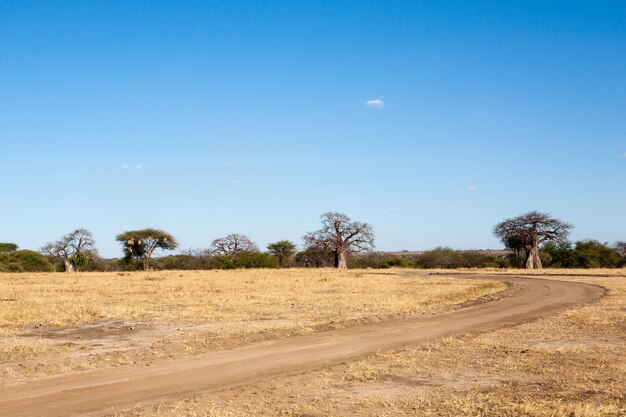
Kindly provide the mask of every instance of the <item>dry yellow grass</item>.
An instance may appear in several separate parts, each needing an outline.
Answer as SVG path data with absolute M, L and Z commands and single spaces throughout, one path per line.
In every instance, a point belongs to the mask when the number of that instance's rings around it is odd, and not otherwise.
M 44 374 L 56 374 L 72 370 L 123 364 L 165 356 L 175 357 L 276 337 L 313 332 L 319 329 L 394 318 L 427 311 L 435 311 L 503 290 L 504 284 L 490 281 L 462 280 L 446 277 L 431 277 L 404 271 L 396 273 L 365 271 L 292 270 L 180 271 L 123 273 L 41 274 L 0 274 L 0 364 L 0 380 L 16 380 Z
M 600 276 L 590 276 L 586 270 L 579 276 L 548 276 L 552 279 L 580 281 L 603 286 L 608 289 L 607 296 L 597 302 L 529 323 L 476 335 L 453 337 L 392 353 L 381 354 L 359 361 L 303 375 L 278 378 L 208 396 L 190 398 L 173 405 L 163 405 L 156 408 L 131 410 L 116 415 L 150 417 L 210 416 L 215 417 L 263 416 L 339 417 L 344 416 L 467 416 L 496 417 L 506 416 L 575 417 L 626 416 L 626 281 L 623 270 L 600 270 L 592 272 Z M 472 271 L 480 273 L 496 271 Z

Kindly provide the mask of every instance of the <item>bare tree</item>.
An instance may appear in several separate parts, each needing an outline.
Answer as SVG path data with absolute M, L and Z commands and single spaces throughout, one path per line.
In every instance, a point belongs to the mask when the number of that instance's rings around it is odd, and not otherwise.
M 626 257 L 626 241 L 617 241 L 615 245 L 617 251 L 620 256 L 625 257 Z
M 39 251 L 45 254 L 63 260 L 66 272 L 73 272 L 82 266 L 87 263 L 87 252 L 95 252 L 95 241 L 90 231 L 85 228 L 77 229 L 58 240 L 47 244 Z
M 317 247 L 332 253 L 334 257 L 334 265 L 336 268 L 343 269 L 347 268 L 347 254 L 351 252 L 360 252 L 372 250 L 374 246 L 374 234 L 371 226 L 367 223 L 352 221 L 347 215 L 336 212 L 327 212 L 321 216 L 322 222 L 322 228 L 317 231 L 309 233 L 303 237 L 306 247 Z
M 210 249 L 211 253 L 217 255 L 224 255 L 231 256 L 241 252 L 258 252 L 258 248 L 256 244 L 250 240 L 247 236 L 239 234 L 230 234 L 224 237 L 218 238 L 212 241 Z
M 541 269 L 542 265 L 539 255 L 539 245 L 546 241 L 564 242 L 573 226 L 547 214 L 536 211 L 532 211 L 513 218 L 507 219 L 494 226 L 493 233 L 500 238 L 507 248 L 517 250 L 521 248 L 525 251 L 526 257 L 525 267 L 528 269 Z
M 175 239 L 171 234 L 159 229 L 148 228 L 143 230 L 127 231 L 116 236 L 116 240 L 120 242 L 127 258 L 134 258 L 142 263 L 143 270 L 148 270 L 151 257 L 156 249 L 171 250 L 175 249 L 178 245 Z

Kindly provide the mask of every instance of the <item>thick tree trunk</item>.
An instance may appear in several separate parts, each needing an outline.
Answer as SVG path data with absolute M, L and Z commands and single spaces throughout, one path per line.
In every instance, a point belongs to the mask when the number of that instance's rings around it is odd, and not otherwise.
M 73 263 L 68 259 L 64 259 L 65 272 L 70 273 L 75 272 L 75 268 Z
M 542 269 L 542 265 L 541 260 L 539 256 L 539 252 L 538 243 L 535 243 L 529 247 L 528 253 L 526 261 L 526 269 Z
M 339 269 L 347 269 L 347 259 L 346 252 L 344 251 L 342 251 L 338 253 L 338 258 L 336 267 Z

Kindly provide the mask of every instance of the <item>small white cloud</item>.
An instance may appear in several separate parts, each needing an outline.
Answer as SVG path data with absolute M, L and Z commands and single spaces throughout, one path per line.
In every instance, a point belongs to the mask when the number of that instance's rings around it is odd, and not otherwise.
M 399 208 L 388 208 L 388 211 L 391 212 L 398 212 L 402 210 Z
M 619 156 L 619 157 L 623 159 L 626 159 L 626 153 L 622 154 Z
M 119 170 L 128 171 L 135 171 L 133 170 L 139 171 L 143 170 L 143 167 L 141 166 L 135 166 L 135 167 L 127 165 L 123 165 L 118 168 Z
M 370 107 L 379 108 L 383 108 L 385 103 L 384 102 L 382 99 L 370 99 L 365 102 L 365 106 Z
M 227 193 L 229 193 L 231 190 L 227 188 L 224 188 L 222 191 L 222 192 Z
M 230 182 L 232 184 L 240 184 L 240 181 L 239 180 L 231 179 Z
M 465 192 L 473 192 L 477 191 L 478 187 L 474 185 L 468 185 L 468 186 L 461 188 L 460 191 Z

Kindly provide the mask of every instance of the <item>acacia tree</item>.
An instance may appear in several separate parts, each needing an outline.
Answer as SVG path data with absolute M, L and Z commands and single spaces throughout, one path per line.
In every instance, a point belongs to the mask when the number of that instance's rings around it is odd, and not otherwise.
M 81 227 L 64 236 L 59 240 L 47 243 L 44 247 L 40 249 L 40 252 L 46 255 L 52 256 L 63 261 L 66 272 L 73 272 L 85 265 L 88 261 L 88 252 L 95 252 L 95 241 L 90 231 Z
M 347 254 L 353 252 L 360 252 L 372 250 L 374 246 L 374 234 L 370 224 L 351 220 L 347 215 L 336 212 L 327 212 L 321 216 L 322 226 L 319 230 L 309 233 L 303 237 L 306 248 L 316 247 L 333 254 L 334 260 L 334 268 L 347 269 Z
M 293 242 L 286 240 L 282 240 L 274 243 L 268 244 L 267 248 L 270 254 L 278 258 L 279 263 L 279 267 L 284 267 L 284 261 L 294 255 L 296 251 L 296 246 Z
M 142 263 L 143 271 L 148 270 L 151 257 L 156 249 L 168 250 L 172 250 L 176 248 L 178 244 L 174 237 L 170 234 L 160 229 L 147 228 L 147 229 L 127 231 L 117 235 L 116 240 L 120 242 L 127 258 L 133 258 Z
M 258 248 L 256 244 L 245 235 L 237 234 L 229 234 L 229 235 L 213 240 L 210 247 L 210 252 L 215 255 L 221 255 L 232 256 L 242 252 L 258 252 Z
M 15 252 L 18 248 L 18 245 L 13 243 L 0 243 L 0 254 L 6 254 Z
M 625 257 L 626 257 L 626 241 L 617 241 L 615 245 L 617 251 L 620 256 Z
M 573 226 L 547 214 L 536 211 L 532 211 L 522 215 L 512 218 L 503 221 L 494 226 L 493 232 L 508 248 L 513 249 L 523 248 L 526 256 L 525 268 L 529 269 L 541 269 L 542 265 L 539 255 L 539 245 L 545 241 L 565 242 L 570 230 Z

